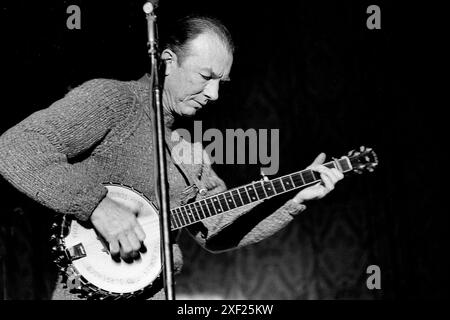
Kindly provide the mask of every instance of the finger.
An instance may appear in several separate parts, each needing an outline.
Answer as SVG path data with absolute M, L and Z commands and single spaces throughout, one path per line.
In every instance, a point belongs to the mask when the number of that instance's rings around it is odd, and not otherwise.
M 316 165 L 311 168 L 311 170 L 312 170 L 321 174 L 321 175 L 324 174 L 330 178 L 333 182 L 334 183 L 336 179 L 337 182 L 337 179 L 332 172 L 331 169 L 328 168 L 322 165 Z
M 145 232 L 142 227 L 139 223 L 138 221 L 135 227 L 134 226 L 134 231 L 139 241 L 143 242 L 145 240 L 146 236 Z
M 329 191 L 333 190 L 334 188 L 334 184 L 331 179 L 328 175 L 322 173 L 321 176 L 321 178 L 324 184 L 325 188 Z
M 221 179 L 216 177 L 212 176 L 205 182 L 205 187 L 210 191 L 214 189 L 226 190 L 225 189 L 227 188 L 224 188 L 225 184 Z
M 337 178 L 337 180 L 340 180 L 344 178 L 344 177 L 343 173 L 339 170 L 335 168 L 331 169 L 333 173 L 334 173 Z
M 125 234 L 121 234 L 119 237 L 120 251 L 121 257 L 124 259 L 129 258 L 131 254 L 132 250 L 132 248 L 127 236 Z
M 319 164 L 323 164 L 325 160 L 326 156 L 325 153 L 320 153 L 315 159 L 310 166 L 313 166 Z
M 321 182 L 318 182 L 314 184 L 305 189 L 299 191 L 293 199 L 293 201 L 297 203 L 301 203 L 305 200 L 303 196 L 304 193 L 306 189 L 310 190 L 310 192 L 315 193 L 319 192 L 317 191 L 324 188 L 321 186 Z
M 132 251 L 136 252 L 140 250 L 141 244 L 136 235 L 134 232 L 129 232 L 127 235 L 127 237 L 131 246 L 132 250 Z
M 216 178 L 212 176 L 210 177 L 209 178 L 205 183 L 205 185 L 208 189 L 208 190 L 216 188 L 219 184 L 219 182 L 215 179 Z
M 338 180 L 338 176 L 337 178 L 336 172 L 333 171 L 333 169 L 330 169 L 325 167 L 325 171 L 324 169 L 323 174 L 324 174 L 330 179 L 334 186 Z
M 343 175 L 339 170 L 335 168 L 331 168 L 329 171 L 329 175 L 333 182 L 335 184 L 342 179 L 343 179 L 344 176 Z
M 335 184 L 340 180 L 343 178 L 343 174 L 338 170 L 334 168 L 328 168 L 322 165 L 320 165 L 313 169 L 321 173 L 325 174 L 330 178 L 333 183 L 334 184 Z
M 113 240 L 109 242 L 109 250 L 111 255 L 118 255 L 120 251 L 120 247 L 118 242 L 117 240 Z

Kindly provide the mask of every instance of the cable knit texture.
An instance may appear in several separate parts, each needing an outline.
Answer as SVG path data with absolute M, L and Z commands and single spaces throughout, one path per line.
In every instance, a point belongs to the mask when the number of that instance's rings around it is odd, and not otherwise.
M 148 81 L 134 81 L 126 82 L 104 79 L 96 79 L 87 82 L 69 92 L 66 96 L 45 109 L 36 112 L 0 136 L 0 174 L 18 190 L 41 204 L 59 213 L 72 215 L 80 220 L 87 220 L 100 201 L 106 196 L 107 189 L 101 184 L 107 182 L 117 182 L 132 186 L 143 193 L 155 203 L 152 134 L 152 124 L 145 112 L 150 105 L 149 86 Z M 260 201 L 205 220 L 189 228 L 195 239 L 209 251 L 220 251 L 236 248 L 262 240 L 282 228 L 293 219 L 294 215 L 306 208 L 290 200 L 272 214 L 254 215 L 255 219 L 244 219 L 242 236 L 231 238 L 219 236 L 234 222 L 238 225 L 243 215 L 260 207 Z M 168 174 L 171 208 L 180 205 L 182 200 L 181 196 L 189 182 L 169 155 L 168 160 Z M 212 178 L 218 179 L 210 164 L 187 164 L 183 166 L 189 175 L 198 177 L 201 184 Z M 174 244 L 174 262 L 177 273 L 181 268 L 182 256 L 178 246 Z M 204 197 L 225 190 L 224 182 L 220 187 L 210 191 Z M 251 217 L 254 213 L 250 212 L 247 216 Z

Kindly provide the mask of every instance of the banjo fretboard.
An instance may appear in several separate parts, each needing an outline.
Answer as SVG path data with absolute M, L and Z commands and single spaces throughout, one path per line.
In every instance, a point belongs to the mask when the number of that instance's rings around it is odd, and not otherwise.
M 228 190 L 224 192 L 175 208 L 171 210 L 171 229 L 176 230 L 208 218 L 257 201 L 268 199 L 277 195 L 315 183 L 320 180 L 320 174 L 309 169 L 300 171 L 267 181 L 264 180 L 253 182 L 243 186 Z M 352 165 L 348 157 L 344 157 L 324 164 L 327 168 L 335 168 L 344 173 L 352 170 Z

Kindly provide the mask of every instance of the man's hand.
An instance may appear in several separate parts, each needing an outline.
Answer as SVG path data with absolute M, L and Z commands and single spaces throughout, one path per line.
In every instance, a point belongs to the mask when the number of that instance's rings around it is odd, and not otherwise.
M 301 203 L 307 200 L 320 199 L 322 198 L 334 189 L 336 183 L 344 177 L 342 173 L 338 170 L 334 168 L 330 169 L 322 165 L 325 159 L 325 154 L 321 153 L 313 162 L 307 169 L 310 169 L 319 173 L 321 177 L 322 181 L 313 185 L 302 190 L 295 196 L 293 200 L 298 203 Z
M 104 238 L 109 244 L 109 249 L 112 257 L 117 257 L 119 253 L 121 258 L 125 260 L 129 260 L 139 256 L 139 252 L 141 245 L 145 238 L 145 233 L 136 218 L 136 212 L 111 198 L 107 195 L 99 204 L 92 214 L 90 219 L 95 228 Z

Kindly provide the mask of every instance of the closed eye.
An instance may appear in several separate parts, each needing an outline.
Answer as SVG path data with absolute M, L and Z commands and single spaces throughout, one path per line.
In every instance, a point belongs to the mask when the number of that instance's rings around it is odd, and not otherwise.
M 211 76 L 200 74 L 203 79 L 207 81 L 211 80 L 213 78 Z

